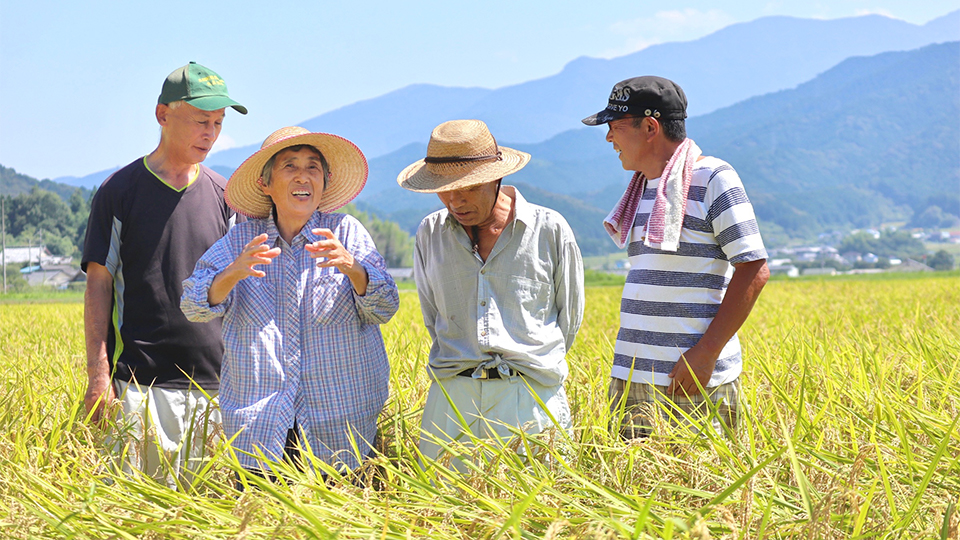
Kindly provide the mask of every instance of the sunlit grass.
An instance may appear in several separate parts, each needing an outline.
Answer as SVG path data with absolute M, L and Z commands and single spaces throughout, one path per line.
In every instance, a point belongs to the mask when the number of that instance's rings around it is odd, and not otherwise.
M 743 389 L 748 412 L 736 440 L 663 431 L 643 443 L 623 444 L 610 433 L 606 396 L 610 358 L 618 322 L 619 287 L 589 288 L 586 322 L 569 357 L 571 375 L 566 385 L 575 424 L 572 441 L 560 433 L 515 440 L 510 450 L 479 444 L 480 460 L 471 474 L 460 475 L 439 464 L 418 465 L 419 416 L 429 387 L 424 365 L 429 344 L 414 291 L 401 292 L 401 311 L 384 329 L 392 365 L 391 397 L 381 418 L 382 452 L 360 475 L 375 474 L 374 487 L 357 488 L 348 477 L 328 483 L 284 469 L 291 482 L 276 485 L 250 480 L 261 487 L 240 493 L 234 490 L 235 461 L 224 450 L 194 484 L 177 493 L 149 481 L 110 474 L 98 449 L 101 435 L 84 424 L 81 400 L 84 384 L 81 304 L 0 305 L 0 537 L 25 538 L 935 538 L 957 538 L 960 497 L 960 282 L 953 276 L 874 281 L 857 279 L 771 282 L 741 334 L 746 362 Z

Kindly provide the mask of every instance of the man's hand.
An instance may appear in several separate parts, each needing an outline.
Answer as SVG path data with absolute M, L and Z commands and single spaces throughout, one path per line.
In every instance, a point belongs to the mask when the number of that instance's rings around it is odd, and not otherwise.
M 672 380 L 666 390 L 667 396 L 680 395 L 694 396 L 700 394 L 700 390 L 697 385 L 698 380 L 701 387 L 705 388 L 713 373 L 717 359 L 717 355 L 707 352 L 698 345 L 693 347 L 684 353 L 668 375 Z
M 326 258 L 326 260 L 318 263 L 317 267 L 335 267 L 349 278 L 357 294 L 361 296 L 365 294 L 368 282 L 368 276 L 365 268 L 356 262 L 351 252 L 346 249 L 330 229 L 324 228 L 312 229 L 312 233 L 327 238 L 306 245 L 305 248 L 312 258 Z
M 108 376 L 105 378 L 99 377 L 89 380 L 88 386 L 84 398 L 84 403 L 87 413 L 90 417 L 90 422 L 101 427 L 105 427 L 111 415 L 110 412 L 117 397 L 110 378 Z

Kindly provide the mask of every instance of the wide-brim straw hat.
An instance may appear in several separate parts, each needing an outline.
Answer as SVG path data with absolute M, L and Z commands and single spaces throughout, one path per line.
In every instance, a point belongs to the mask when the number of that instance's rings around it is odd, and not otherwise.
M 405 168 L 397 178 L 398 184 L 407 190 L 432 193 L 462 189 L 496 180 L 520 170 L 529 162 L 531 156 L 527 153 L 498 145 L 484 122 L 477 120 L 453 120 L 439 125 L 432 132 L 427 150 L 427 157 L 416 162 Z
M 225 201 L 236 211 L 251 218 L 264 218 L 270 215 L 273 205 L 272 199 L 261 190 L 260 180 L 264 166 L 270 158 L 286 148 L 301 145 L 310 145 L 322 153 L 329 167 L 330 177 L 318 207 L 321 212 L 328 212 L 338 209 L 353 200 L 361 191 L 367 180 L 368 166 L 364 155 L 354 143 L 337 135 L 311 132 L 304 128 L 295 126 L 282 128 L 269 135 L 259 150 L 243 162 L 230 177 L 225 192 Z

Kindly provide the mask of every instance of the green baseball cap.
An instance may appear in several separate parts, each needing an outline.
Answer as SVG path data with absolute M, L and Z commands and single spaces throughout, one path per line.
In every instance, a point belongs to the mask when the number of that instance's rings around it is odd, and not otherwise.
M 199 109 L 207 111 L 212 111 L 225 108 L 229 106 L 242 114 L 247 114 L 247 109 L 229 97 L 225 81 L 216 73 L 208 68 L 191 61 L 188 65 L 179 68 L 171 73 L 165 80 L 157 104 L 166 104 L 182 100 Z

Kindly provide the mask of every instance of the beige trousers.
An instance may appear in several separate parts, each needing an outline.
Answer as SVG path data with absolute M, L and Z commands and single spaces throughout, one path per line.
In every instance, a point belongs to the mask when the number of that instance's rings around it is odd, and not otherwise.
M 222 434 L 220 410 L 215 396 L 208 396 L 198 389 L 182 390 L 145 386 L 115 380 L 114 385 L 120 404 L 115 433 L 110 442 L 119 469 L 128 474 L 138 471 L 173 489 L 189 484 L 198 470 L 204 465 L 208 447 L 213 447 Z
M 437 441 L 456 441 L 468 447 L 472 446 L 470 441 L 471 437 L 486 439 L 499 438 L 508 446 L 515 436 L 510 427 L 522 429 L 527 434 L 540 433 L 554 426 L 569 432 L 572 428 L 570 410 L 565 391 L 562 385 L 548 387 L 518 375 L 505 379 L 479 379 L 457 376 L 432 382 L 424 409 L 419 448 L 424 457 L 434 460 L 441 459 L 446 452 Z M 469 469 L 458 459 L 451 459 L 451 465 L 463 473 Z M 458 418 L 457 411 L 463 418 L 463 422 Z M 546 406 L 546 411 L 539 402 Z

